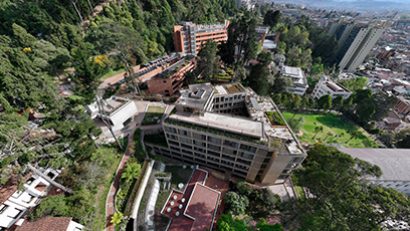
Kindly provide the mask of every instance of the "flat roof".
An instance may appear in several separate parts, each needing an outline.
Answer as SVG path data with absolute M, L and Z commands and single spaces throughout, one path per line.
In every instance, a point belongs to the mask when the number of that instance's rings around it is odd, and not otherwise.
M 184 192 L 180 192 L 175 190 L 172 191 L 161 213 L 171 219 L 171 222 L 168 228 L 168 231 L 182 231 L 180 230 L 194 231 L 211 230 L 216 212 L 219 204 L 220 192 L 219 192 L 204 185 L 207 178 L 208 172 L 197 168 L 192 174 L 190 179 Z M 182 198 L 184 198 L 185 202 L 182 202 Z
M 220 95 L 234 94 L 241 93 L 246 93 L 246 89 L 239 83 L 233 83 L 231 84 L 217 85 L 214 87 L 217 93 Z
M 293 78 L 298 78 L 302 79 L 304 78 L 304 74 L 301 68 L 297 67 L 286 66 L 286 64 L 283 68 L 284 73 L 282 73 Z
M 244 118 L 234 117 L 232 115 L 228 115 L 206 112 L 202 115 L 186 115 L 174 114 L 170 115 L 170 118 L 185 122 L 224 130 L 239 134 L 243 134 L 254 137 L 263 138 L 263 123 L 249 119 Z
M 410 149 L 398 149 L 358 148 L 339 148 L 340 151 L 350 155 L 351 156 L 368 162 L 375 165 L 379 166 L 382 171 L 382 175 L 378 180 L 399 181 L 410 181 L 410 173 L 409 169 L 410 163 Z
M 177 102 L 176 103 L 184 106 L 193 107 L 200 109 L 203 109 L 208 100 L 212 95 L 214 91 L 214 90 L 213 86 L 209 83 L 205 83 L 203 84 L 199 84 L 189 85 L 189 89 L 181 90 L 181 95 Z
M 196 183 L 195 187 L 186 209 L 185 214 L 195 219 L 194 223 L 191 229 L 192 231 L 196 231 L 211 230 L 214 216 L 218 207 L 220 193 L 208 187 L 198 183 Z

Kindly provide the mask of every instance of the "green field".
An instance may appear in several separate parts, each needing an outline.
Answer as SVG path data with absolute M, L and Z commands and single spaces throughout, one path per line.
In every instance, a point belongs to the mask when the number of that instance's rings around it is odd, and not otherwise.
M 292 118 L 296 120 L 303 116 L 303 123 L 299 133 L 297 134 L 302 142 L 305 142 L 309 144 L 313 144 L 319 142 L 329 144 L 338 144 L 347 147 L 357 148 L 374 147 L 378 147 L 377 143 L 370 136 L 364 129 L 343 118 L 344 117 L 331 114 L 314 114 L 296 113 L 284 112 L 283 115 L 287 121 L 291 120 Z M 320 127 L 324 129 L 319 131 L 314 128 Z

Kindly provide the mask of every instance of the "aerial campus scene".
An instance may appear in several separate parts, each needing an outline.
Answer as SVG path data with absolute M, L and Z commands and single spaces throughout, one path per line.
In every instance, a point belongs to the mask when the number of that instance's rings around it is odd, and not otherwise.
M 0 231 L 210 231 L 410 231 L 410 0 L 404 0 L 72 0 L 22 1 L 2 0 L 0 4 Z

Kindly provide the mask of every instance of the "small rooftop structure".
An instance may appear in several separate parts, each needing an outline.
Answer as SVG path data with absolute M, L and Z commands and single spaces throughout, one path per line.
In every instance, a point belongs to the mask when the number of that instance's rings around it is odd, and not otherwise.
M 189 89 L 181 90 L 181 95 L 176 104 L 177 109 L 182 106 L 182 107 L 191 109 L 193 111 L 201 110 L 208 107 L 211 99 L 211 97 L 214 93 L 214 89 L 212 85 L 210 83 L 207 83 L 203 84 L 199 84 L 189 85 Z

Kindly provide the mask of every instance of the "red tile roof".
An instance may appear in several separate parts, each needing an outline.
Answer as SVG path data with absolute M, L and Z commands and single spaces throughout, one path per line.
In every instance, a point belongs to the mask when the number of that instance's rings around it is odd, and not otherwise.
M 168 200 L 163 209 L 162 214 L 170 218 L 171 223 L 167 231 L 187 231 L 208 230 L 212 227 L 214 216 L 219 204 L 220 193 L 204 185 L 208 174 L 206 171 L 197 168 L 193 173 L 183 193 L 175 190 L 172 191 Z M 185 198 L 185 202 L 182 202 L 181 198 Z M 177 199 L 173 199 L 175 195 Z M 174 205 L 170 205 L 172 201 Z M 170 208 L 170 212 L 166 211 Z M 175 214 L 179 212 L 178 216 Z M 182 204 L 181 208 L 178 207 Z
M 22 225 L 22 226 L 16 228 L 15 231 L 66 231 L 72 219 L 73 218 L 67 217 L 45 217 L 33 222 L 31 222 L 25 221 Z
M 197 183 L 195 187 L 187 207 L 185 214 L 195 219 L 193 226 L 190 231 L 194 231 L 211 230 L 214 216 L 218 207 L 220 193 L 219 192 L 208 187 Z

